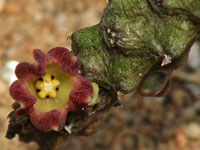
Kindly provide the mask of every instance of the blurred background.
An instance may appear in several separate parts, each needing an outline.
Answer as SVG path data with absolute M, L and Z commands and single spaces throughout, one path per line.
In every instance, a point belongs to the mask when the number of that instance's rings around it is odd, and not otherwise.
M 200 45 L 197 41 L 192 48 L 189 59 L 186 65 L 174 73 L 170 90 L 167 96 L 160 98 L 144 98 L 136 94 L 132 97 L 121 101 L 121 105 L 112 109 L 109 113 L 105 114 L 104 120 L 100 126 L 97 133 L 89 137 L 79 137 L 71 136 L 63 149 L 64 150 L 155 150 L 200 150 Z M 11 106 L 13 102 L 8 92 L 9 86 L 16 78 L 13 72 L 18 62 L 26 61 L 33 62 L 32 51 L 37 48 L 46 52 L 51 48 L 58 46 L 62 46 L 71 49 L 71 43 L 70 36 L 74 31 L 97 24 L 99 21 L 107 4 L 105 0 L 0 0 L 0 144 L 1 150 L 36 150 L 38 146 L 34 143 L 25 144 L 18 141 L 17 135 L 12 141 L 5 138 L 8 122 L 7 116 L 12 110 Z

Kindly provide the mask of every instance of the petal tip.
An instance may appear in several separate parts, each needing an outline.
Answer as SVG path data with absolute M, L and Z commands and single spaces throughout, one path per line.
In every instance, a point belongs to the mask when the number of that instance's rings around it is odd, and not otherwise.
M 75 74 L 78 73 L 79 67 L 80 69 L 81 62 L 80 58 L 72 55 L 71 51 L 70 51 L 67 49 L 63 47 L 56 47 L 54 48 L 49 51 L 47 55 L 50 57 L 50 61 L 52 61 L 58 64 L 59 64 L 59 65 L 64 72 L 67 72 L 71 74 Z
M 35 66 L 29 63 L 23 62 L 21 63 L 16 66 L 15 73 L 18 79 L 28 79 L 34 76 L 36 72 L 36 70 Z
M 57 110 L 53 110 L 49 112 L 44 113 L 39 111 L 40 110 L 35 109 L 34 110 L 30 115 L 31 122 L 32 122 L 35 127 L 42 131 L 47 132 L 52 131 L 50 130 L 61 131 L 63 129 L 66 121 L 67 111 L 65 109 Z
M 90 96 L 92 96 L 94 90 L 92 85 L 90 81 L 88 79 L 81 76 L 78 76 L 76 79 L 74 88 L 70 94 L 70 99 L 73 103 L 78 105 L 84 107 L 88 106 L 88 101 L 87 101 Z
M 10 86 L 9 91 L 9 92 L 12 98 L 16 101 L 20 103 L 21 106 L 22 107 L 17 110 L 17 114 L 22 115 L 23 115 L 27 114 L 31 112 L 32 108 L 36 101 L 36 98 L 30 94 L 28 90 L 26 88 L 25 84 L 18 80 L 17 80 Z

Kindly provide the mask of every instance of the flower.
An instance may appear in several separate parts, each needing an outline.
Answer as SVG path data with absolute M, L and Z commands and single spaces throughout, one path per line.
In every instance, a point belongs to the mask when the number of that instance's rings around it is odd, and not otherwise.
M 73 56 L 69 50 L 62 47 L 57 47 L 52 49 L 46 54 L 39 50 L 34 50 L 33 54 L 37 64 L 32 64 L 24 62 L 19 64 L 16 68 L 15 72 L 18 79 L 10 87 L 10 94 L 15 101 L 19 102 L 21 106 L 16 112 L 17 115 L 29 115 L 31 121 L 34 126 L 42 131 L 46 132 L 52 130 L 61 131 L 65 125 L 67 117 L 67 112 L 80 111 L 84 108 L 91 106 L 99 102 L 98 91 L 99 91 L 98 84 L 92 83 L 86 78 L 78 74 L 79 69 L 81 64 L 80 58 Z

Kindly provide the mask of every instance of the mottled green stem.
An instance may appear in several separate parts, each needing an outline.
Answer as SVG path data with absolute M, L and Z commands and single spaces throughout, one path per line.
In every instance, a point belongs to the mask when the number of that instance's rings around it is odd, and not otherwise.
M 107 89 L 111 89 L 115 91 L 120 91 L 124 93 L 129 93 L 138 89 L 138 86 L 140 92 L 147 96 L 157 96 L 157 92 L 164 90 L 165 87 L 170 77 L 164 77 L 165 80 L 158 80 L 157 76 L 163 75 L 170 76 L 172 71 L 183 65 L 187 58 L 190 48 L 195 40 L 200 28 L 200 0 L 164 0 L 160 1 L 156 0 L 110 0 L 108 7 L 105 11 L 103 17 L 98 25 L 75 32 L 72 37 L 73 41 L 72 45 L 73 49 L 73 52 L 81 57 L 83 64 L 82 71 L 89 79 L 96 82 L 101 86 Z M 155 77 L 154 82 L 150 82 L 150 77 L 147 76 Z M 147 93 L 141 90 L 149 88 Z M 163 89 L 155 88 L 154 84 L 155 85 Z M 157 75 L 156 76 L 152 76 L 156 71 Z

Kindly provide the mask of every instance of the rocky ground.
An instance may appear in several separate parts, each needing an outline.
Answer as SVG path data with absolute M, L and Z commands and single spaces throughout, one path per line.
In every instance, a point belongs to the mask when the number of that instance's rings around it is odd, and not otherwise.
M 187 64 L 181 69 L 174 73 L 173 79 L 171 83 L 171 87 L 167 96 L 162 98 L 144 98 L 136 94 L 131 95 L 127 98 L 121 101 L 121 106 L 112 109 L 109 113 L 105 114 L 104 120 L 97 133 L 89 137 L 70 137 L 63 150 L 145 150 L 200 150 L 200 59 L 200 51 L 199 44 L 196 44 L 192 50 Z M 17 63 L 23 61 L 33 61 L 32 54 L 32 50 L 36 48 L 47 51 L 51 48 L 58 46 L 71 47 L 70 35 L 75 31 L 79 29 L 97 24 L 101 17 L 106 6 L 106 0 L 40 0 L 0 0 L 0 142 L 1 150 L 36 150 L 38 146 L 34 143 L 26 144 L 19 142 L 17 137 L 11 140 L 5 138 L 8 121 L 7 116 L 12 109 L 11 105 L 13 101 L 8 94 L 8 88 L 10 84 L 15 78 L 13 70 Z

